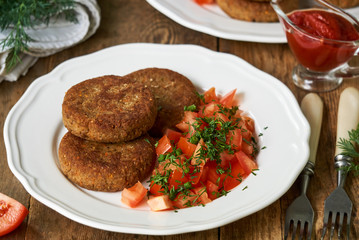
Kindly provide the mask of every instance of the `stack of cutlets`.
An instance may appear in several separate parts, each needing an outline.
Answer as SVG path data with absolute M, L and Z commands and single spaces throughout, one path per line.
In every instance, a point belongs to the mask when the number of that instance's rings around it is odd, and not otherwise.
M 174 127 L 183 117 L 184 106 L 199 105 L 199 98 L 191 81 L 182 75 L 169 69 L 147 68 L 136 71 L 125 76 L 119 76 L 109 75 L 86 80 L 70 88 L 65 95 L 62 107 L 63 122 L 68 131 L 61 141 L 59 149 L 59 159 L 61 170 L 68 179 L 79 186 L 90 190 L 110 192 L 119 191 L 132 186 L 138 181 L 142 181 L 149 175 L 153 168 L 156 160 L 153 137 L 158 137 L 162 135 L 165 129 Z

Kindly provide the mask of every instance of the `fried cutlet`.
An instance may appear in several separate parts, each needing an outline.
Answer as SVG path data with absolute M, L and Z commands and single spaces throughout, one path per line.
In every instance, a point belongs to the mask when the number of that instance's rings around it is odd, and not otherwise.
M 137 83 L 128 78 L 111 75 L 107 75 L 83 81 L 70 88 L 65 95 L 62 106 L 62 110 L 63 122 L 66 128 L 73 134 L 77 136 L 88 140 L 102 142 L 119 142 L 132 140 L 146 133 L 153 125 L 155 121 L 157 113 L 157 106 L 152 92 L 141 83 Z

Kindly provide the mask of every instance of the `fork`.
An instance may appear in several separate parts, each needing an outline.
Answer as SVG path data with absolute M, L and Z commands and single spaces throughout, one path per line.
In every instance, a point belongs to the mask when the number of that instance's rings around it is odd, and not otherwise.
M 320 239 L 324 239 L 328 226 L 329 219 L 331 218 L 331 227 L 330 240 L 333 236 L 337 220 L 338 218 L 338 239 L 342 238 L 341 237 L 344 221 L 346 218 L 347 234 L 347 239 L 350 239 L 350 230 L 352 207 L 352 203 L 344 189 L 344 186 L 347 175 L 347 171 L 343 170 L 343 167 L 350 165 L 352 161 L 351 157 L 341 154 L 338 146 L 336 146 L 335 153 L 335 166 L 338 170 L 338 186 L 329 196 L 325 201 L 324 206 L 323 231 Z M 341 139 L 348 138 L 348 131 L 356 128 L 359 121 L 359 91 L 353 87 L 348 87 L 341 93 L 339 102 L 337 126 L 337 142 Z
M 299 239 L 302 239 L 305 235 L 307 239 L 311 238 L 312 229 L 314 217 L 314 212 L 310 202 L 306 195 L 306 193 L 310 177 L 314 174 L 314 167 L 321 126 L 322 120 L 323 105 L 322 101 L 318 95 L 314 93 L 309 93 L 302 99 L 301 108 L 309 123 L 311 128 L 311 133 L 309 141 L 310 153 L 308 161 L 305 167 L 299 177 L 299 179 L 301 186 L 301 195 L 295 199 L 291 205 L 287 208 L 285 219 L 285 232 L 284 239 L 287 239 L 291 224 L 292 226 L 292 239 L 295 239 L 297 231 L 297 227 L 300 226 L 299 235 Z

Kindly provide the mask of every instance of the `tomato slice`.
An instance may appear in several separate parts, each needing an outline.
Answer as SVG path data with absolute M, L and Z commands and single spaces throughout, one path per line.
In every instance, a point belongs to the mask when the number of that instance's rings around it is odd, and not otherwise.
M 196 195 L 194 192 L 190 191 L 189 192 L 187 195 L 185 195 L 182 193 L 178 193 L 176 197 L 172 202 L 173 206 L 176 208 L 184 208 L 192 206 L 196 205 L 195 204 L 196 199 Z
M 161 211 L 166 210 L 173 209 L 172 203 L 168 195 L 163 195 L 161 196 L 150 196 L 148 201 L 147 202 L 150 207 L 152 211 Z
M 189 142 L 188 142 L 186 138 L 182 137 L 178 140 L 177 147 L 181 149 L 184 155 L 188 158 L 192 156 L 195 151 L 197 146 L 196 145 Z
M 207 104 L 203 110 L 203 115 L 207 117 L 214 117 L 216 112 L 219 110 L 218 103 L 214 102 L 211 102 Z
M 187 177 L 182 172 L 178 170 L 173 170 L 169 178 L 169 189 L 175 188 L 174 189 L 176 190 L 179 186 L 184 184 L 185 183 L 189 181 Z
M 122 194 L 121 201 L 128 206 L 132 208 L 137 206 L 147 194 L 147 189 L 143 186 L 141 182 L 138 181 L 135 185 L 127 189 L 128 188 L 123 189 Z
M 197 198 L 196 204 L 202 204 L 204 205 L 212 201 L 208 196 L 208 194 L 206 188 L 207 187 L 200 187 L 193 189 L 194 193 L 198 196 L 196 196 Z
M 207 192 L 208 196 L 211 200 L 213 200 L 217 198 L 218 198 L 219 194 L 218 189 L 219 189 L 218 185 L 217 185 L 211 181 L 207 180 L 206 185 Z
M 171 129 L 166 129 L 165 134 L 168 138 L 169 140 L 174 142 L 174 145 L 175 143 L 176 145 L 179 140 L 181 136 L 182 138 L 182 133 L 179 132 Z
M 1 193 L 0 194 L 0 236 L 2 236 L 9 233 L 17 228 L 23 221 L 28 214 L 28 209 L 24 206 L 19 202 L 14 199 L 7 196 Z
M 164 195 L 163 191 L 164 191 L 163 187 L 161 185 L 157 184 L 156 184 L 152 181 L 151 180 L 150 189 L 151 190 L 149 190 L 152 195 L 159 196 Z
M 184 114 L 184 116 L 180 123 L 176 124 L 176 127 L 184 133 L 189 133 L 192 135 L 194 132 L 194 128 L 193 130 L 192 124 L 196 122 L 196 118 L 198 117 L 198 113 L 193 112 L 189 111 L 185 111 Z
M 241 130 L 237 128 L 231 131 L 229 131 L 227 138 L 227 139 L 226 143 L 231 145 L 233 150 L 241 150 L 242 144 L 242 137 Z
M 247 155 L 244 152 L 240 151 L 235 153 L 237 159 L 240 165 L 244 171 L 245 176 L 246 175 L 249 175 L 253 170 L 258 169 L 258 167 L 257 163 L 253 160 Z
M 209 89 L 204 93 L 204 97 L 205 103 L 215 102 L 219 102 L 217 101 L 219 100 L 215 92 L 215 88 L 213 87 Z M 200 1 L 207 1 L 212 2 L 215 0 L 197 0 Z
M 168 152 L 172 152 L 173 150 L 172 145 L 169 138 L 168 139 L 167 135 L 164 135 L 158 142 L 158 144 L 156 148 L 156 152 L 157 156 L 164 154 Z
M 238 161 L 232 161 L 231 164 L 231 170 L 230 175 L 228 175 L 224 178 L 223 185 L 225 191 L 228 191 L 239 185 L 243 180 L 245 177 L 245 172 L 241 166 Z
M 231 91 L 225 95 L 220 99 L 220 103 L 225 106 L 225 107 L 230 108 L 233 106 L 233 102 L 236 91 L 236 89 L 235 89 Z

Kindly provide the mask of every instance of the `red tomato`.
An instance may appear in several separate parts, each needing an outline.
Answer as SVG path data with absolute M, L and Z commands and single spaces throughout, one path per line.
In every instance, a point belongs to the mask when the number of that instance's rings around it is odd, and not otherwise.
M 184 155 L 188 158 L 192 156 L 195 151 L 197 146 L 196 145 L 189 142 L 188 142 L 186 138 L 182 137 L 178 140 L 177 147 L 181 149 Z
M 232 149 L 237 150 L 241 150 L 242 142 L 242 137 L 241 130 L 239 129 L 235 129 L 231 131 L 228 134 L 226 143 L 232 145 Z
M 246 127 L 249 131 L 254 132 L 255 126 L 254 120 L 251 118 L 247 116 L 243 116 L 241 117 L 245 123 Z
M 208 180 L 207 180 L 206 184 L 207 194 L 208 192 L 208 197 L 212 200 L 216 199 L 217 197 L 218 199 L 219 191 L 218 193 L 219 186 L 214 183 Z
M 231 91 L 225 95 L 220 99 L 220 103 L 226 107 L 231 108 L 233 106 L 233 102 L 236 91 L 236 89 L 235 89 Z
M 211 102 L 206 105 L 205 106 L 204 110 L 203 111 L 203 115 L 207 117 L 214 117 L 216 112 L 219 110 L 218 103 L 212 102 Z
M 224 178 L 223 185 L 225 191 L 228 191 L 232 189 L 240 184 L 244 178 L 245 174 L 245 172 L 241 166 L 238 161 L 232 161 L 231 164 L 231 170 L 230 175 L 228 175 Z
M 171 129 L 166 129 L 165 134 L 168 138 L 169 140 L 174 142 L 175 145 L 179 140 L 181 136 L 182 138 L 182 133 L 179 132 Z
M 170 200 L 168 195 L 163 195 L 161 196 L 150 196 L 148 201 L 147 202 L 150 207 L 152 211 L 159 211 L 173 209 L 172 203 Z
M 215 88 L 213 87 L 211 88 L 204 93 L 204 97 L 205 103 L 216 102 L 218 102 L 218 98 L 215 92 Z M 201 0 L 203 1 L 207 1 L 214 2 L 214 0 Z
M 156 152 L 157 156 L 164 154 L 168 152 L 172 152 L 172 145 L 169 138 L 165 135 L 158 141 L 158 144 L 156 148 Z
M 234 154 L 230 154 L 226 151 L 225 151 L 221 153 L 220 156 L 221 161 L 220 166 L 225 169 L 229 167 L 229 162 L 233 160 L 234 158 L 235 160 L 235 156 Z
M 164 190 L 161 185 L 156 184 L 155 185 L 153 181 L 151 181 L 150 188 L 150 192 L 152 195 L 159 196 L 163 195 L 163 190 Z
M 184 208 L 195 205 L 196 195 L 191 190 L 190 193 L 187 195 L 182 194 L 184 193 L 178 193 L 176 197 L 172 202 L 173 206 L 177 208 Z
M 169 178 L 169 189 L 172 189 L 174 187 L 175 190 L 176 188 L 177 190 L 178 186 L 182 185 L 190 180 L 184 175 L 182 171 L 177 170 L 173 170 Z
M 17 228 L 23 221 L 27 215 L 28 211 L 25 206 L 24 206 L 19 202 L 14 199 L 7 196 L 1 193 L 0 194 L 0 236 L 7 234 Z
M 240 165 L 244 171 L 245 175 L 249 175 L 253 170 L 258 169 L 258 166 L 256 162 L 254 161 L 247 155 L 244 152 L 240 151 L 236 153 L 235 154 L 237 159 Z
M 195 194 L 196 194 L 198 198 L 196 202 L 196 204 L 204 204 L 204 205 L 212 201 L 208 196 L 207 192 L 206 187 L 199 187 L 194 189 L 193 190 Z
M 185 111 L 184 114 L 184 116 L 181 122 L 177 124 L 176 123 L 176 127 L 184 133 L 188 133 L 193 134 L 193 129 L 192 124 L 196 122 L 196 118 L 198 117 L 198 113 L 189 111 Z
M 195 0 L 196 3 L 201 5 L 204 4 L 214 4 L 215 2 L 215 0 Z
M 126 187 L 122 192 L 122 196 L 121 201 L 125 204 L 133 208 L 137 206 L 147 194 L 147 189 L 140 183 L 142 182 L 137 182 L 135 185 L 127 189 Z

